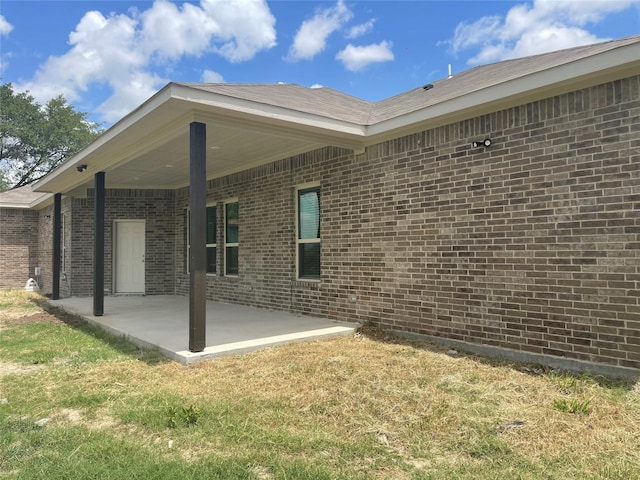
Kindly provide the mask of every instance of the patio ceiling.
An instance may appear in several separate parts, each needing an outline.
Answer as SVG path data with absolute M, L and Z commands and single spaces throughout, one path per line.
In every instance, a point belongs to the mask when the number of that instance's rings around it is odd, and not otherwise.
M 362 126 L 343 121 L 316 116 L 305 113 L 196 90 L 182 85 L 170 84 L 143 105 L 109 129 L 97 140 L 35 185 L 37 191 L 60 193 L 77 192 L 93 185 L 93 175 L 99 171 L 106 172 L 106 188 L 173 189 L 189 185 L 189 124 L 195 121 L 207 124 L 207 178 L 214 178 L 326 146 L 336 146 L 354 150 L 363 150 L 364 130 Z M 83 172 L 77 171 L 80 165 L 88 166 Z

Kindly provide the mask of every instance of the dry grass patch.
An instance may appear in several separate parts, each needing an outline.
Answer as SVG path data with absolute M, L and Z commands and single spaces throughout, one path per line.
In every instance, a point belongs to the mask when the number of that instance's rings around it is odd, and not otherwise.
M 47 298 L 36 292 L 14 289 L 7 289 L 5 290 L 0 290 L 0 330 L 21 325 L 45 323 L 64 323 L 71 326 L 77 326 L 85 323 L 82 319 L 76 315 L 70 314 L 56 307 L 49 305 Z
M 498 470 L 502 478 L 640 479 L 640 389 L 638 385 L 489 361 L 466 355 L 448 355 L 445 349 L 428 344 L 405 341 L 370 329 L 354 336 L 287 345 L 185 367 L 172 362 L 147 363 L 122 354 L 99 341 L 79 343 L 83 362 L 60 360 L 30 370 L 10 372 L 0 378 L 0 397 L 9 396 L 9 417 L 17 432 L 28 431 L 36 417 L 49 416 L 52 420 L 46 428 L 32 432 L 35 444 L 30 461 L 42 452 L 43 435 L 53 431 L 50 449 L 52 461 L 39 469 L 50 472 L 62 457 L 85 462 L 89 472 L 93 454 L 107 460 L 122 445 L 138 454 L 124 461 L 120 452 L 114 464 L 145 471 L 170 465 L 177 478 L 199 478 L 192 472 L 212 471 L 211 461 L 222 471 L 218 478 L 315 478 L 420 479 L 433 478 L 494 479 Z M 555 401 L 588 402 L 589 411 L 570 413 L 558 409 Z M 52 329 L 58 342 L 68 342 L 71 330 Z M 81 350 L 103 348 L 108 354 L 94 359 Z M 18 436 L 4 444 L 18 451 L 24 440 Z M 28 333 L 28 324 L 9 327 Z M 34 347 L 43 340 L 32 332 Z M 15 462 L 5 467 L 16 471 Z
M 49 317 L 47 313 L 42 311 L 41 304 L 43 300 L 42 296 L 35 292 L 30 292 L 22 290 L 0 290 L 0 330 L 27 323 L 34 323 L 46 321 L 59 321 L 56 317 L 52 316 Z
M 401 478 L 406 464 L 416 468 L 471 467 L 486 460 L 514 456 L 533 464 L 563 462 L 568 458 L 591 465 L 606 459 L 613 453 L 635 464 L 640 464 L 640 402 L 635 394 L 615 393 L 627 387 L 603 388 L 594 380 L 561 374 L 535 375 L 509 365 L 493 365 L 470 356 L 451 357 L 437 347 L 400 341 L 387 342 L 361 335 L 355 337 L 288 345 L 238 357 L 225 358 L 187 368 L 170 362 L 157 368 L 150 374 L 129 376 L 140 396 L 153 389 L 159 378 L 167 390 L 180 393 L 181 398 L 206 410 L 209 403 L 230 403 L 254 405 L 245 421 L 266 429 L 277 428 L 283 433 L 322 440 L 331 437 L 347 442 L 372 445 L 372 456 L 381 449 L 400 462 L 394 478 Z M 589 399 L 593 409 L 589 415 L 573 415 L 555 410 L 552 401 L 557 398 Z M 192 443 L 186 440 L 182 447 L 206 452 L 208 439 L 194 434 Z M 360 469 L 370 468 L 373 459 L 364 457 Z M 309 456 L 318 459 L 323 455 L 309 452 Z M 628 397 L 621 403 L 615 400 L 621 395 Z M 507 427 L 519 421 L 516 429 Z M 372 477 L 385 478 L 372 473 Z

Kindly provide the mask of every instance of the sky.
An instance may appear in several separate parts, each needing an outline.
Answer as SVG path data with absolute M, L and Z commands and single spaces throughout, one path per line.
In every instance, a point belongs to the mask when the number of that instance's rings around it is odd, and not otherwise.
M 235 0 L 176 1 L 4 0 L 0 1 L 0 82 L 13 84 L 14 91 L 29 91 L 41 105 L 61 94 L 78 110 L 89 114 L 89 118 L 106 128 L 126 115 L 170 82 L 291 83 L 313 88 L 328 87 L 370 101 L 380 100 L 446 77 L 450 64 L 453 74 L 482 64 L 640 34 L 640 0 L 537 0 L 525 1 L 431 0 L 397 1 L 301 0 L 295 1 Z

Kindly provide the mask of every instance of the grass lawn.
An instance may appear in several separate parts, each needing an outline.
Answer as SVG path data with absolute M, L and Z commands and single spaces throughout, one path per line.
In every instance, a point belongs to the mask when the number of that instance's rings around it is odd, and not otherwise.
M 0 291 L 0 479 L 399 479 L 640 479 L 640 387 L 635 383 L 572 375 L 537 367 L 494 362 L 463 354 L 450 355 L 441 347 L 402 340 L 370 330 L 354 336 L 287 345 L 184 367 L 107 335 L 67 315 L 45 310 L 44 298 L 23 291 Z

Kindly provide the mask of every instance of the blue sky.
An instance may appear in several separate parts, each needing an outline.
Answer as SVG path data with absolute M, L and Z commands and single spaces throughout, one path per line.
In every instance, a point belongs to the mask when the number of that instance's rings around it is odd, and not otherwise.
M 473 66 L 611 39 L 640 34 L 640 0 L 427 1 L 320 1 L 206 0 L 187 2 L 121 0 L 117 1 L 3 0 L 0 4 L 0 73 L 3 83 L 11 82 L 18 91 L 28 90 L 41 103 L 62 93 L 77 109 L 90 113 L 90 118 L 107 126 L 121 118 L 169 82 L 293 83 L 309 87 L 330 87 L 367 100 L 379 100 L 445 77 L 450 63 L 454 74 Z

